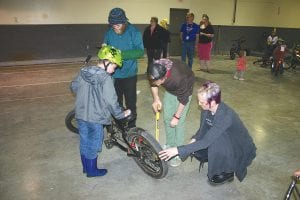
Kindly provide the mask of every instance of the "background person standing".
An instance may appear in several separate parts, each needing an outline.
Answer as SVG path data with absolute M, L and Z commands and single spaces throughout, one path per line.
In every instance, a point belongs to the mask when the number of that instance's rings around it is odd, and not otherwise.
M 148 64 L 147 67 L 149 67 L 149 65 L 153 63 L 154 60 L 157 60 L 161 58 L 162 49 L 163 43 L 162 44 L 163 36 L 163 29 L 158 23 L 158 18 L 156 17 L 151 17 L 150 24 L 150 25 L 145 28 L 143 35 L 143 43 L 145 48 L 146 48 L 148 60 Z
M 207 73 L 211 73 L 209 67 L 211 56 L 212 43 L 212 39 L 214 36 L 214 30 L 209 20 L 209 17 L 205 14 L 202 15 L 202 19 L 200 22 L 199 45 L 198 43 L 198 54 L 200 62 L 200 70 L 203 70 L 209 72 Z
M 118 98 L 118 101 L 121 106 L 123 106 L 123 97 L 125 100 L 125 104 L 126 108 L 131 110 L 133 116 L 137 116 L 136 106 L 137 100 L 136 88 L 137 80 L 137 59 L 142 57 L 144 54 L 144 48 L 141 34 L 138 29 L 129 23 L 124 10 L 120 8 L 113 8 L 109 14 L 108 21 L 111 27 L 105 34 L 103 43 L 113 46 L 121 50 L 122 52 L 123 63 L 122 68 L 118 68 L 113 75 L 115 81 L 114 83 Z M 136 127 L 136 119 L 129 122 L 128 127 Z
M 166 19 L 164 19 L 160 21 L 160 25 L 163 29 L 162 46 L 162 58 L 167 58 L 168 54 L 168 45 L 171 41 L 170 34 L 171 34 L 168 29 L 168 20 Z
M 199 34 L 199 25 L 198 25 L 192 21 L 194 21 L 194 14 L 192 13 L 187 13 L 186 18 L 186 23 L 182 24 L 180 31 L 180 38 L 182 42 L 182 51 L 181 60 L 184 62 L 186 62 L 186 57 L 188 57 L 188 65 L 191 69 L 192 68 L 194 55 L 195 49 L 198 42 Z

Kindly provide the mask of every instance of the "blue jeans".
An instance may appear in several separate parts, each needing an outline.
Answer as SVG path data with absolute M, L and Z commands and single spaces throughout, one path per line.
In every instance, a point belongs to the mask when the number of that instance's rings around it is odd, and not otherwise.
M 191 41 L 193 42 L 183 42 L 182 47 L 182 53 L 181 58 L 183 62 L 186 62 L 186 55 L 188 58 L 188 65 L 191 69 L 192 67 L 193 62 L 195 47 L 195 41 Z
M 102 146 L 104 134 L 103 129 L 103 125 L 101 124 L 89 122 L 83 120 L 77 119 L 78 129 L 79 127 L 80 141 L 80 154 L 85 156 L 85 158 L 89 159 L 93 159 L 97 157 L 98 152 L 102 152 Z

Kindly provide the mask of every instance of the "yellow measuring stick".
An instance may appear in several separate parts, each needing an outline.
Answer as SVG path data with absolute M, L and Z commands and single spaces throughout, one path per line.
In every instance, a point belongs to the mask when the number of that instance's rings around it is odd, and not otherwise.
M 156 112 L 156 122 L 155 137 L 158 142 L 159 140 L 159 124 L 160 112 Z

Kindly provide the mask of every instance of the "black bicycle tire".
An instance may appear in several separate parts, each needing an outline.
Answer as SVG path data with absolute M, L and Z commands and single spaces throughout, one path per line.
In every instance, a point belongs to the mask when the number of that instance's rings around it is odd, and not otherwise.
M 74 109 L 72 110 L 66 115 L 65 120 L 65 124 L 68 129 L 69 130 L 74 133 L 78 134 L 79 132 L 78 127 L 74 126 L 72 122 L 74 119 L 75 121 L 75 111 Z
M 253 65 L 257 64 L 258 63 L 262 63 L 262 59 L 258 59 L 258 60 L 253 61 Z
M 236 55 L 235 54 L 235 50 L 234 49 L 230 49 L 230 59 L 233 60 L 234 60 Z
M 144 138 L 154 151 L 154 152 L 158 157 L 158 154 L 162 149 L 160 145 L 155 139 L 152 135 L 145 131 L 144 129 L 136 127 L 129 130 L 128 135 L 128 140 L 129 142 L 133 140 L 134 138 L 132 137 L 140 136 L 143 138 Z M 132 157 L 139 167 L 148 175 L 154 178 L 159 179 L 164 178 L 168 172 L 168 166 L 167 162 L 159 159 L 160 169 L 159 173 L 155 173 L 153 172 L 148 168 L 144 166 L 137 157 Z

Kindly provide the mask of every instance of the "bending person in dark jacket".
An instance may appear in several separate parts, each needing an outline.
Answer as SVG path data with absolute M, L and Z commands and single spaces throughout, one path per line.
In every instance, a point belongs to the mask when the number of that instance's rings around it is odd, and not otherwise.
M 206 82 L 198 91 L 198 101 L 203 110 L 201 114 L 200 128 L 192 138 L 189 144 L 164 150 L 160 152 L 160 158 L 164 160 L 168 160 L 177 155 L 183 160 L 187 158 L 191 154 L 195 157 L 202 163 L 208 161 L 208 179 L 211 184 L 221 184 L 234 179 L 234 173 L 240 182 L 244 179 L 247 173 L 247 166 L 249 166 L 256 155 L 256 148 L 254 143 L 246 128 L 240 119 L 237 113 L 227 105 L 221 101 L 221 92 L 220 88 L 216 83 L 210 82 Z

